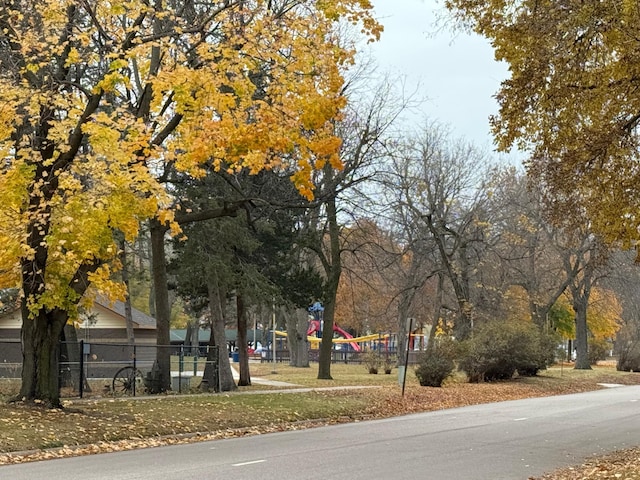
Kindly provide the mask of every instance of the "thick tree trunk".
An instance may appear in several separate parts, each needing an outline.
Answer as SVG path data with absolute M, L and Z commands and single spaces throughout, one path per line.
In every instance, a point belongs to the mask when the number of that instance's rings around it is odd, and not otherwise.
M 467 339 L 471 334 L 473 328 L 472 307 L 470 303 L 463 301 L 459 303 L 459 310 L 457 318 L 453 328 L 455 338 L 461 341 Z
M 290 354 L 290 366 L 301 368 L 305 368 L 309 367 L 309 343 L 307 339 L 307 334 L 309 322 L 308 319 L 308 312 L 304 309 L 297 309 L 293 312 L 287 312 L 285 315 L 287 327 L 287 331 Z
M 210 344 L 218 346 L 218 356 L 220 391 L 232 391 L 238 389 L 234 381 L 229 360 L 229 353 L 226 345 L 225 328 L 225 322 L 222 303 L 223 299 L 217 283 L 210 281 L 208 285 L 209 302 L 210 306 L 212 320 L 211 321 L 211 337 Z M 211 365 L 208 363 L 204 373 L 205 378 L 207 378 L 207 369 Z
M 461 341 L 466 339 L 470 336 L 473 329 L 473 306 L 470 299 L 469 266 L 466 251 L 466 246 L 458 234 L 443 228 L 435 223 L 429 214 L 426 220 L 438 248 L 440 259 L 452 284 L 458 306 L 458 314 L 453 328 L 453 332 L 456 339 Z M 450 252 L 447 249 L 447 236 L 454 234 L 456 247 Z M 456 265 L 455 258 L 459 259 Z
M 220 349 L 215 343 L 213 335 L 211 335 L 208 345 L 209 347 L 207 353 L 205 368 L 203 374 L 202 382 L 199 387 L 201 391 L 213 391 L 217 392 L 221 391 L 219 379 Z M 226 348 L 222 348 L 226 353 Z
M 42 310 L 34 317 L 30 319 L 25 300 L 22 300 L 22 321 L 21 335 L 23 359 L 22 382 L 18 400 L 32 401 L 37 400 L 41 401 L 48 407 L 60 407 L 59 368 L 59 349 L 61 334 L 68 318 L 66 312 L 57 309 L 49 312 Z
M 239 350 L 239 377 L 238 386 L 247 386 L 251 385 L 251 381 L 249 367 L 248 344 L 247 333 L 247 319 L 246 310 L 242 294 L 238 293 L 236 296 L 237 316 L 237 342 Z
M 575 369 L 580 369 L 591 370 L 591 365 L 588 356 L 588 338 L 587 315 L 587 301 L 574 301 L 575 319 L 575 324 L 576 338 L 575 342 L 576 354 Z
M 183 343 L 185 349 L 189 350 L 193 343 L 192 337 L 193 335 L 193 324 L 190 320 L 186 325 L 184 342 Z
M 156 219 L 150 220 L 150 226 L 152 258 L 152 272 L 155 302 L 155 306 L 157 358 L 157 362 L 159 374 L 158 384 L 161 391 L 168 391 L 171 387 L 170 370 L 171 366 L 170 361 L 170 306 L 169 301 L 164 238 L 166 229 Z
M 575 313 L 575 332 L 576 336 L 575 343 L 576 354 L 575 369 L 580 369 L 591 370 L 591 365 L 588 356 L 588 336 L 587 313 L 591 291 L 595 282 L 594 277 L 594 261 L 590 258 L 591 252 L 586 250 L 582 255 L 582 261 L 584 265 L 581 276 L 577 276 L 569 286 L 572 300 L 572 306 Z
M 431 349 L 435 344 L 434 340 L 438 329 L 443 303 L 444 287 L 444 276 L 441 272 L 437 274 L 438 280 L 436 289 L 436 293 L 434 303 L 434 311 L 432 325 L 430 330 L 428 339 L 427 344 L 427 350 L 431 351 Z

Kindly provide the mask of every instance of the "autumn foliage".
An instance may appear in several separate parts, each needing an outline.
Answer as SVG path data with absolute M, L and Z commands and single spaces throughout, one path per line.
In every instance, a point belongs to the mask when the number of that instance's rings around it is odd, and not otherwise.
M 489 39 L 495 50 L 496 59 L 508 63 L 510 75 L 502 84 L 496 96 L 500 107 L 499 114 L 492 118 L 492 126 L 499 148 L 506 149 L 516 146 L 531 153 L 528 170 L 547 187 L 554 201 L 549 203 L 558 217 L 567 220 L 567 209 L 588 214 L 592 229 L 611 241 L 618 241 L 631 248 L 638 237 L 638 170 L 640 111 L 637 68 L 640 58 L 636 40 L 640 31 L 640 3 L 626 0 L 607 2 L 588 0 L 577 2 L 541 2 L 534 0 L 507 2 L 500 0 L 447 0 L 446 4 L 459 22 Z
M 343 21 L 360 24 L 365 34 L 375 40 L 381 29 L 371 16 L 368 0 L 298 1 L 227 0 L 218 2 L 116 0 L 111 2 L 78 2 L 69 0 L 7 1 L 0 6 L 0 238 L 0 287 L 22 287 L 26 346 L 22 397 L 48 399 L 57 404 L 57 354 L 55 344 L 66 321 L 77 316 L 77 306 L 90 286 L 113 297 L 123 297 L 123 286 L 113 280 L 113 272 L 120 268 L 115 237 L 135 238 L 141 221 L 154 217 L 176 230 L 171 195 L 164 186 L 175 170 L 199 177 L 211 169 L 239 170 L 288 169 L 303 196 L 312 196 L 310 173 L 328 163 L 339 168 L 339 141 L 333 134 L 333 123 L 344 105 L 341 70 L 353 59 L 353 47 L 340 43 L 334 26 Z
M 337 293 L 336 308 L 336 323 L 359 334 L 363 334 L 394 331 L 397 313 L 396 288 L 397 265 L 394 261 L 397 255 L 397 248 L 387 234 L 371 220 L 364 219 L 342 232 L 343 246 L 343 269 Z

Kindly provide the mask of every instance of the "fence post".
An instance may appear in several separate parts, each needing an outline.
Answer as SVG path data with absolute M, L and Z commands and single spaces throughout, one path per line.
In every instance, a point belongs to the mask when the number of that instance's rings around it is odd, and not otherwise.
M 136 360 L 137 354 L 136 350 L 136 346 L 134 343 L 133 348 L 133 377 L 132 375 L 133 381 L 132 390 L 134 398 L 136 395 L 136 387 L 137 379 L 136 375 L 137 369 L 137 364 Z
M 178 382 L 178 393 L 181 393 L 182 381 L 182 377 L 184 361 L 184 345 L 180 345 L 179 358 Z
M 217 379 L 218 388 L 217 392 L 221 392 L 221 386 L 220 365 L 220 346 L 217 345 L 213 347 L 215 350 L 215 372 Z M 225 353 L 226 355 L 226 351 L 225 349 Z
M 199 350 L 199 346 L 198 346 L 195 351 L 195 353 L 193 359 L 193 376 L 196 377 L 197 377 L 198 359 Z
M 84 341 L 80 339 L 80 348 L 79 371 L 79 397 L 83 399 L 84 376 L 83 371 L 84 373 Z

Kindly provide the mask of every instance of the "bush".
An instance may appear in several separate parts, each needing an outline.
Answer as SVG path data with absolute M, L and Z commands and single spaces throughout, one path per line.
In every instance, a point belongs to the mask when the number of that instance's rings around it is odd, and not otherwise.
M 628 326 L 624 326 L 618 333 L 616 341 L 616 353 L 618 356 L 618 361 L 616 367 L 618 371 L 625 371 L 640 372 L 640 340 L 638 340 L 639 335 L 635 328 Z
M 555 334 L 551 335 L 542 333 L 538 328 L 535 328 L 531 342 L 528 346 L 528 357 L 523 357 L 517 366 L 517 371 L 520 376 L 536 376 L 540 370 L 544 370 L 555 362 L 557 347 L 559 339 Z
M 441 387 L 443 382 L 452 374 L 455 368 L 455 359 L 457 352 L 456 345 L 454 341 L 448 338 L 441 338 L 434 341 L 429 347 L 421 356 L 418 365 L 415 370 L 415 373 L 421 386 L 437 387 Z
M 605 360 L 607 356 L 611 349 L 611 344 L 608 340 L 604 339 L 600 339 L 590 338 L 588 342 L 588 355 L 589 361 L 591 365 L 595 365 L 600 360 Z
M 473 337 L 464 343 L 464 352 L 460 365 L 460 369 L 466 372 L 470 382 L 493 381 L 511 379 L 516 372 L 523 376 L 534 376 L 553 362 L 556 342 L 552 337 L 542 334 L 536 325 L 530 322 L 516 321 L 492 321 L 475 330 Z
M 397 362 L 397 359 L 395 355 L 391 355 L 387 353 L 384 358 L 383 362 L 383 366 L 385 374 L 391 374 L 392 371 Z
M 382 357 L 379 352 L 372 350 L 363 353 L 361 357 L 362 362 L 367 370 L 371 374 L 377 374 L 379 369 L 382 365 L 383 361 Z
M 636 342 L 632 347 L 626 348 L 619 353 L 616 369 L 619 371 L 630 372 L 640 372 L 640 345 Z

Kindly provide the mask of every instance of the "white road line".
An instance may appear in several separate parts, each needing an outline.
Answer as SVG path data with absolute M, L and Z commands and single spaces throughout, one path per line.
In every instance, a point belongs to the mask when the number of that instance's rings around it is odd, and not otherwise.
M 524 421 L 528 419 L 528 417 L 523 417 L 521 418 L 517 418 L 512 421 Z
M 237 467 L 255 464 L 266 462 L 267 461 L 263 459 L 261 460 L 257 460 L 253 461 L 245 462 L 234 464 L 232 464 L 233 467 Z

